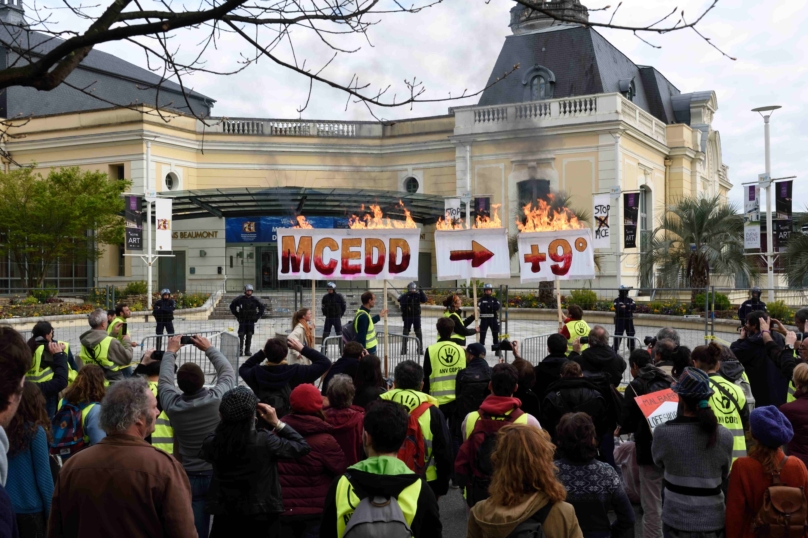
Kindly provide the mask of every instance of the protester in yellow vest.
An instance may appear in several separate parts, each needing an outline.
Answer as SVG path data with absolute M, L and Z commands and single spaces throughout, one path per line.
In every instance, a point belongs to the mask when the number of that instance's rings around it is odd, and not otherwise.
M 802 340 L 798 339 L 797 333 L 789 332 L 786 336 L 786 348 L 790 347 L 794 348 L 793 354 L 797 364 L 804 362 L 808 362 L 808 338 L 804 337 L 804 332 L 801 332 Z M 796 385 L 793 379 L 788 384 L 787 403 L 793 402 L 797 399 L 796 395 Z M 798 329 L 800 328 L 799 317 L 795 315 L 795 320 L 797 320 Z M 797 314 L 803 311 L 808 312 L 808 309 L 801 309 Z M 804 331 L 804 326 L 802 328 Z
M 112 337 L 107 334 L 107 315 L 103 309 L 97 309 L 87 316 L 91 329 L 80 336 L 81 347 L 80 359 L 83 364 L 97 364 L 103 368 L 107 380 L 115 381 L 128 377 L 124 371 L 132 362 L 133 352 L 128 334 L 124 336 L 122 342 Z
M 129 306 L 120 302 L 115 308 L 115 317 L 109 323 L 107 329 L 107 334 L 118 339 L 118 341 L 123 342 L 124 335 L 124 324 L 127 324 L 131 314 Z
M 348 468 L 347 472 L 333 483 L 326 497 L 320 532 L 320 538 L 342 538 L 345 532 L 360 521 L 352 519 L 369 510 L 371 502 L 390 503 L 389 508 L 399 508 L 401 515 L 396 521 L 387 524 L 401 530 L 401 523 L 410 528 L 413 538 L 423 538 L 442 535 L 442 526 L 437 501 L 431 488 L 426 486 L 425 479 L 416 475 L 401 461 L 397 459 L 397 454 L 407 434 L 408 414 L 402 405 L 389 401 L 381 400 L 368 408 L 364 418 L 363 446 L 368 458 Z
M 150 389 L 157 399 L 160 412 L 155 423 L 155 430 L 146 440 L 150 442 L 153 446 L 162 450 L 169 454 L 173 454 L 174 441 L 174 431 L 170 424 L 170 419 L 160 405 L 158 394 L 158 383 L 163 352 L 150 349 L 145 352 L 140 363 L 135 370 L 133 374 L 144 376 L 147 380 Z M 176 373 L 177 367 L 175 363 L 174 368 Z
M 37 384 L 41 391 L 46 403 L 46 411 L 50 419 L 56 412 L 59 398 L 59 393 L 67 387 L 69 380 L 67 360 L 64 344 L 57 342 L 49 342 L 42 337 L 36 337 L 32 336 L 28 343 L 33 352 L 31 367 L 26 374 L 26 380 Z
M 444 312 L 443 316 L 453 321 L 454 325 L 451 337 L 459 346 L 466 347 L 466 337 L 471 336 L 480 331 L 479 326 L 472 329 L 466 328 L 474 322 L 475 318 L 473 314 L 463 319 L 461 310 L 462 300 L 457 294 L 451 294 L 442 303 L 448 309 Z
M 438 342 L 429 346 L 425 352 L 424 367 L 425 381 L 423 391 L 436 398 L 444 415 L 450 418 L 455 415 L 456 385 L 456 377 L 458 372 L 466 367 L 466 351 L 452 339 L 455 323 L 450 319 L 445 317 L 438 319 L 436 326 L 439 337 Z
M 577 305 L 570 305 L 568 308 L 568 317 L 564 320 L 564 325 L 559 331 L 568 341 L 568 349 L 567 354 L 573 351 L 573 343 L 576 339 L 588 337 L 590 332 L 590 326 L 583 319 L 583 311 L 581 307 Z M 588 344 L 582 344 L 581 351 L 589 348 Z
M 439 408 L 437 399 L 422 392 L 424 384 L 424 370 L 417 362 L 410 360 L 399 362 L 395 369 L 393 389 L 381 395 L 381 399 L 397 402 L 406 407 L 410 415 L 424 404 L 428 404 L 428 409 L 419 416 L 418 422 L 424 438 L 426 479 L 436 497 L 440 497 L 448 492 L 448 486 L 453 463 L 453 451 L 446 419 Z
M 746 398 L 742 389 L 719 374 L 721 346 L 714 342 L 710 344 L 696 347 L 691 353 L 691 357 L 696 367 L 708 374 L 711 387 L 714 392 L 708 401 L 714 413 L 718 423 L 728 429 L 733 435 L 733 443 L 732 460 L 733 464 L 737 458 L 746 456 L 746 447 L 745 430 L 748 429 L 749 413 L 746 403 Z
M 371 316 L 370 311 L 375 305 L 375 296 L 371 291 L 366 291 L 361 295 L 362 306 L 356 313 L 354 319 L 354 329 L 356 333 L 356 341 L 363 345 L 369 354 L 375 354 L 378 343 L 375 328 L 375 323 L 379 323 L 382 317 L 387 316 L 388 309 L 383 309 L 379 315 Z

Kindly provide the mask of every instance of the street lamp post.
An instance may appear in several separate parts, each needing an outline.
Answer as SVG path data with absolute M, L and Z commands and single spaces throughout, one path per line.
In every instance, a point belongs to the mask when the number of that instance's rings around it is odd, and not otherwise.
M 774 302 L 774 292 L 775 285 L 774 280 L 774 270 L 773 266 L 774 262 L 773 247 L 773 229 L 771 203 L 771 169 L 770 146 L 770 118 L 774 111 L 783 107 L 778 105 L 761 107 L 751 110 L 754 112 L 758 112 L 764 120 L 765 153 L 766 195 L 766 202 L 767 248 L 766 258 L 768 278 L 768 302 Z

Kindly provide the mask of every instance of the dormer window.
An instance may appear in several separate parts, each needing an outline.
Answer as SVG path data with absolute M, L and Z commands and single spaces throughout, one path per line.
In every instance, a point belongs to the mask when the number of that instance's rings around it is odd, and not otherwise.
M 635 81 L 632 77 L 632 79 L 627 79 L 619 80 L 619 90 L 622 95 L 628 100 L 633 102 L 636 95 L 636 88 Z
M 536 64 L 527 71 L 524 76 L 522 82 L 524 88 L 523 101 L 537 101 L 553 98 L 553 88 L 555 81 L 555 76 L 550 70 L 540 65 Z
M 545 100 L 546 96 L 546 79 L 540 75 L 538 76 L 534 76 L 531 81 L 531 101 Z

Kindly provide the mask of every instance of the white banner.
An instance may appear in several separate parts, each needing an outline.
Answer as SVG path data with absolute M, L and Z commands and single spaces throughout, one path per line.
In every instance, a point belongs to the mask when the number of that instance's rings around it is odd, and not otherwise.
M 594 252 L 591 230 L 587 228 L 580 229 L 524 233 L 518 235 L 520 274 L 522 283 L 555 280 L 593 279 L 595 277 Z
M 609 219 L 610 217 L 610 205 L 611 195 L 607 193 L 605 194 L 597 194 L 593 197 L 594 235 L 593 248 L 611 248 L 610 225 Z
M 758 224 L 746 224 L 744 227 L 744 249 L 761 249 L 761 226 Z
M 418 280 L 419 228 L 394 229 L 301 229 L 279 228 L 277 232 L 278 260 L 278 276 L 279 280 L 303 279 L 326 280 L 373 280 L 396 279 Z
M 444 217 L 447 221 L 451 222 L 462 217 L 460 209 L 461 201 L 459 198 L 444 199 L 445 209 L 445 213 Z
M 480 229 L 435 231 L 435 248 L 437 263 L 437 277 L 439 281 L 473 278 L 510 278 L 510 259 L 508 247 L 508 237 L 506 228 L 484 228 Z
M 759 184 L 743 184 L 744 194 L 744 249 L 761 249 L 760 204 L 760 189 Z
M 156 231 L 155 239 L 157 251 L 172 251 L 172 199 L 155 199 L 155 209 Z

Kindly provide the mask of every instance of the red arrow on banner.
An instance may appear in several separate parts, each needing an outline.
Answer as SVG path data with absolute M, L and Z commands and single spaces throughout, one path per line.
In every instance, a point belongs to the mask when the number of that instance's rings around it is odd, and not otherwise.
M 450 251 L 450 260 L 454 261 L 471 260 L 472 264 L 471 265 L 475 268 L 479 267 L 494 256 L 495 254 L 482 245 L 475 241 L 472 241 L 472 250 L 466 250 Z

